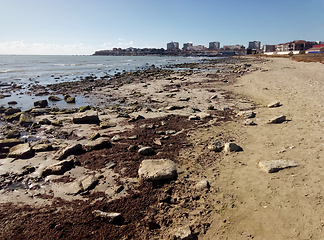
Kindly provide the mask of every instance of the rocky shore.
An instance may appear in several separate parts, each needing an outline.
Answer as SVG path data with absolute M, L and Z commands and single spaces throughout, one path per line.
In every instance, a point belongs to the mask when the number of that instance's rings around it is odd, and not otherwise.
M 218 167 L 224 156 L 239 155 L 244 149 L 235 133 L 224 127 L 233 121 L 243 127 L 256 125 L 254 110 L 260 105 L 233 91 L 238 87 L 237 81 L 248 73 L 265 71 L 263 65 L 270 60 L 259 58 L 233 58 L 231 59 L 209 60 L 200 63 L 177 65 L 164 69 L 152 67 L 146 70 L 126 72 L 100 78 L 89 76 L 79 81 L 41 86 L 34 86 L 30 90 L 39 96 L 44 96 L 43 100 L 34 102 L 35 107 L 25 111 L 12 107 L 0 107 L 2 121 L 0 147 L 0 222 L 2 239 L 87 239 L 200 239 L 212 225 L 215 214 L 219 216 L 233 198 L 224 196 L 212 182 L 221 174 Z M 89 100 L 89 105 L 71 109 L 48 108 L 48 101 L 66 101 L 72 103 L 81 95 Z M 274 163 L 259 165 L 270 172 L 283 168 L 297 166 L 294 162 Z M 277 124 L 287 121 L 286 116 L 279 116 L 268 121 Z M 281 107 L 280 103 L 275 102 L 272 107 Z M 203 134 L 201 138 L 194 137 Z

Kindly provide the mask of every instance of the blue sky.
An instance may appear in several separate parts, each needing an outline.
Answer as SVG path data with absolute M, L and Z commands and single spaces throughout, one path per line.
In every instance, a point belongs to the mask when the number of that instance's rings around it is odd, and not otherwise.
M 275 0 L 269 1 L 255 0 L 136 0 L 0 0 L 0 54 L 91 54 L 95 51 L 104 49 L 135 47 L 142 48 L 147 47 L 166 48 L 166 42 L 177 41 L 182 48 L 183 43 L 190 42 L 207 46 L 210 41 L 219 41 L 222 45 L 241 44 L 247 46 L 249 41 L 259 40 L 262 44 L 276 44 L 301 39 L 316 41 L 319 40 L 324 41 L 324 0 Z

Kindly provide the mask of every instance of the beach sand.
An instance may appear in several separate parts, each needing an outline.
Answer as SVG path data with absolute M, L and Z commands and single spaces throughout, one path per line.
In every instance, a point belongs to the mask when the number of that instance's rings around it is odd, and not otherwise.
M 85 146 L 89 142 L 88 137 L 95 131 L 112 142 L 111 148 L 86 152 L 75 157 L 74 162 L 78 164 L 61 175 L 51 175 L 45 178 L 37 178 L 43 168 L 56 162 L 53 158 L 53 152 L 37 153 L 35 157 L 23 160 L 1 159 L 1 177 L 1 237 L 21 239 L 25 237 L 36 239 L 44 238 L 45 233 L 52 238 L 76 239 L 81 238 L 138 239 L 236 239 L 323 239 L 322 203 L 322 163 L 323 153 L 322 124 L 323 92 L 322 79 L 324 65 L 319 63 L 303 63 L 285 59 L 269 59 L 250 57 L 228 65 L 231 71 L 214 71 L 223 68 L 214 64 L 204 65 L 204 71 L 186 75 L 176 73 L 159 79 L 142 78 L 129 84 L 107 86 L 96 89 L 91 93 L 102 102 L 107 98 L 126 99 L 125 107 L 137 109 L 127 118 L 120 118 L 113 108 L 99 112 L 100 120 L 108 119 L 117 126 L 102 130 L 97 124 L 71 124 L 72 115 L 61 114 L 38 116 L 36 120 L 46 117 L 53 121 L 68 119 L 54 131 L 67 132 L 73 130 L 73 136 L 68 141 L 56 139 L 54 144 L 57 149 L 64 147 L 66 143 L 79 143 Z M 148 159 L 170 159 L 178 165 L 177 178 L 164 184 L 147 182 L 139 179 L 138 172 L 141 162 Z M 259 166 L 260 161 L 283 160 L 296 162 L 298 166 L 271 173 L 263 171 Z M 97 185 L 78 195 L 65 195 L 77 180 L 86 176 L 95 176 Z M 91 213 L 95 210 L 121 213 L 124 219 L 123 223 L 113 224 L 97 218 Z M 219 153 L 210 147 L 215 143 L 236 143 L 243 151 L 226 152 L 226 148 Z M 27 182 L 29 187 L 8 190 L 8 177 L 13 182 Z M 141 155 L 137 150 L 145 146 L 153 147 L 155 154 L 150 156 Z M 245 125 L 246 114 L 241 111 L 252 111 L 257 115 L 250 119 L 255 125 Z M 269 120 L 282 115 L 286 116 L 286 120 L 276 124 L 268 124 Z M 28 166 L 35 166 L 36 170 L 30 174 L 23 171 Z M 271 108 L 266 107 L 270 102 L 280 102 L 279 106 Z M 110 139 L 119 134 L 121 140 L 115 142 Z M 46 125 L 42 131 L 52 127 Z

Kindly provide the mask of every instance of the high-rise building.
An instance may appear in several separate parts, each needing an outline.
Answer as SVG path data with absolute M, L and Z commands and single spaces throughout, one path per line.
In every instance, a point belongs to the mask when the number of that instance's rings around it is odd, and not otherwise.
M 193 50 L 193 43 L 184 43 L 183 46 L 183 50 L 184 50 L 188 51 Z
M 210 42 L 209 45 L 209 50 L 216 50 L 220 49 L 220 42 Z
M 254 42 L 249 42 L 249 47 L 247 48 L 254 50 L 260 50 L 261 48 L 261 42 L 259 41 L 252 41 Z
M 177 42 L 173 42 L 173 41 L 169 43 L 167 43 L 167 50 L 178 50 L 179 48 L 179 43 Z

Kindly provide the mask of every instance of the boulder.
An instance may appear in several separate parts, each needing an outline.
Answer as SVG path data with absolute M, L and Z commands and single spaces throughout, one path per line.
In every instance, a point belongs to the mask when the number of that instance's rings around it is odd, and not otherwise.
M 52 123 L 49 119 L 45 118 L 41 120 L 40 119 L 39 124 L 44 125 L 51 125 Z
M 21 109 L 17 108 L 9 108 L 5 110 L 4 114 L 7 116 L 12 115 L 16 113 L 21 112 Z
M 17 112 L 11 115 L 7 116 L 4 117 L 4 120 L 9 122 L 18 121 L 22 112 Z
M 138 171 L 139 177 L 144 180 L 147 181 L 162 181 L 171 180 L 177 178 L 177 164 L 172 161 L 168 159 L 151 159 L 147 160 L 143 160 Z
M 110 140 L 106 138 L 101 138 L 94 140 L 86 143 L 86 144 L 83 145 L 84 150 L 88 151 L 98 150 L 106 148 L 111 148 L 112 146 Z
M 36 145 L 32 147 L 35 152 L 39 152 L 52 151 L 53 149 L 53 148 L 52 144 L 36 144 Z
M 89 105 L 85 105 L 87 106 L 83 106 L 79 107 L 79 112 L 84 112 L 88 110 L 91 110 L 91 106 Z
M 32 157 L 34 156 L 34 152 L 29 143 L 24 143 L 26 144 L 20 144 L 15 146 L 11 148 L 10 147 L 9 153 L 7 157 L 10 158 L 27 158 Z
M 282 116 L 275 117 L 269 120 L 268 124 L 278 124 L 283 122 L 286 121 L 286 116 L 284 115 L 280 115 Z
M 48 99 L 50 101 L 61 101 L 62 99 L 56 96 L 49 96 Z
M 268 173 L 272 173 L 277 172 L 283 169 L 287 168 L 296 167 L 299 165 L 297 162 L 285 160 L 271 160 L 269 161 L 262 161 L 258 163 L 258 165 L 260 168 L 262 170 Z
M 48 104 L 47 100 L 41 100 L 34 102 L 34 105 L 35 107 L 44 108 L 48 106 Z
M 27 127 L 33 124 L 34 122 L 33 116 L 30 114 L 26 113 L 22 113 L 20 116 L 19 120 L 19 124 L 24 127 Z
M 143 147 L 139 149 L 138 151 L 141 155 L 150 156 L 148 155 L 153 155 L 155 154 L 155 150 L 151 147 Z
M 42 172 L 42 177 L 45 177 L 49 175 L 61 175 L 68 171 L 73 167 L 74 163 L 74 159 L 72 158 L 69 159 L 63 160 L 59 162 L 52 165 L 46 167 Z
M 228 143 L 225 143 L 224 147 L 224 151 L 227 153 L 232 152 L 236 152 L 243 151 L 243 149 L 239 146 L 236 144 L 232 142 Z
M 74 144 L 69 145 L 66 147 L 61 149 L 54 154 L 54 158 L 60 160 L 62 160 L 73 154 L 81 153 L 83 149 L 81 144 L 76 143 Z
M 75 103 L 75 97 L 69 97 L 65 99 L 66 103 Z
M 10 147 L 10 148 L 19 144 L 23 144 L 25 142 L 22 140 L 14 138 L 11 138 L 13 139 L 6 139 L 0 140 L 0 148 L 6 147 Z
M 73 123 L 78 124 L 91 124 L 91 123 L 95 124 L 100 122 L 97 111 L 89 110 L 81 113 L 78 113 L 74 114 L 73 119 L 72 118 Z

